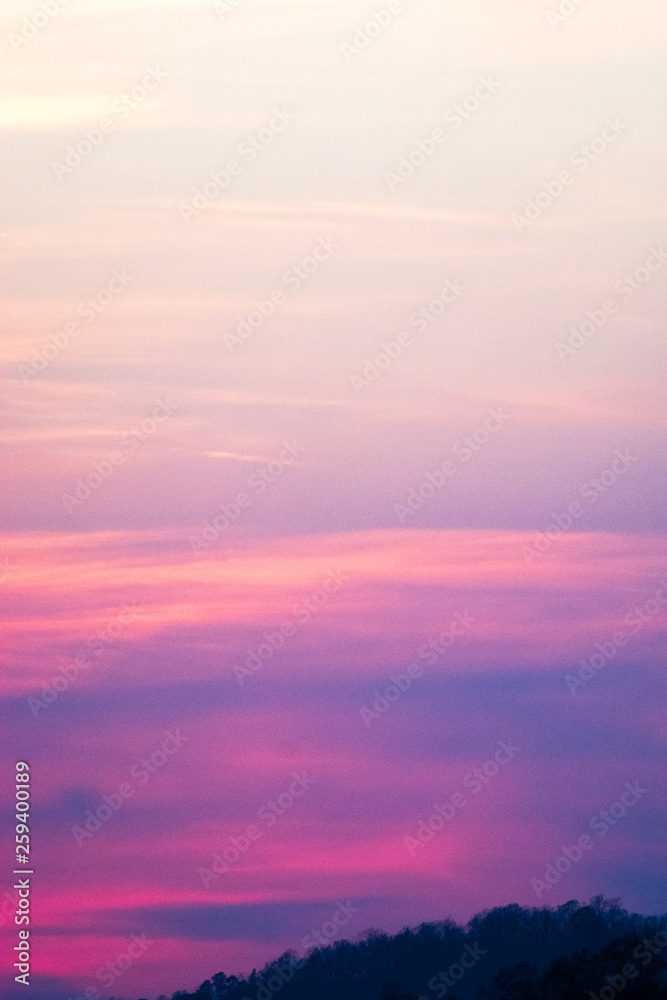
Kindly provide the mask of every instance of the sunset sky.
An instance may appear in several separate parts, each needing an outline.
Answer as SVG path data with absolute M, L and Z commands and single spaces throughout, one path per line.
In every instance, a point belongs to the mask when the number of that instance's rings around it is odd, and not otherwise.
M 2 219 L 5 406 L 0 586 L 4 605 L 2 971 L 13 1000 L 14 895 L 11 890 L 14 762 L 32 765 L 34 1000 L 68 1000 L 91 988 L 132 999 L 194 988 L 218 971 L 239 975 L 302 943 L 349 901 L 356 911 L 337 935 L 354 938 L 372 926 L 386 931 L 505 904 L 554 905 L 603 893 L 644 914 L 667 910 L 664 769 L 667 568 L 664 490 L 664 293 L 667 270 L 664 117 L 664 3 L 587 0 L 556 17 L 560 0 L 116 0 L 11 0 L 1 14 L 4 146 Z M 594 847 L 540 895 L 534 881 L 587 832 Z M 414 847 L 420 826 L 459 791 L 467 801 L 434 837 Z M 646 790 L 602 836 L 591 823 L 623 797 L 628 784 Z M 134 935 L 148 947 L 111 985 L 99 972 L 129 950 Z M 498 753 L 500 742 L 516 749 L 477 786 L 470 776 Z M 80 832 L 107 796 L 112 814 L 89 837 Z M 213 878 L 214 855 L 237 858 Z

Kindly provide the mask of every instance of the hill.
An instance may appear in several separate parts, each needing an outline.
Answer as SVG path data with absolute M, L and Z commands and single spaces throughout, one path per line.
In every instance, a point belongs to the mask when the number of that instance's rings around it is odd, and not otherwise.
M 624 1000 L 656 1000 L 667 997 L 667 917 L 645 917 L 622 910 L 617 900 L 607 901 L 599 896 L 582 906 L 575 899 L 557 908 L 525 909 L 515 904 L 478 913 L 464 928 L 450 919 L 406 929 L 392 936 L 372 929 L 355 942 L 339 941 L 301 957 L 290 951 L 243 979 L 218 973 L 192 993 L 177 991 L 170 1000 L 289 1000 L 505 1000 L 611 1000 L 621 992 Z

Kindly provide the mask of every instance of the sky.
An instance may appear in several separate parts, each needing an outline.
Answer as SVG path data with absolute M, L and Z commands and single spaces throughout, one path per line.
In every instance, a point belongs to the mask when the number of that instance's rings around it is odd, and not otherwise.
M 552 906 L 602 893 L 643 914 L 665 912 L 664 660 L 667 596 L 662 318 L 666 260 L 663 2 L 504 0 L 63 0 L 11 0 L 1 12 L 4 195 L 1 221 L 4 406 L 0 591 L 4 597 L 1 970 L 12 1000 L 15 895 L 11 880 L 15 761 L 30 763 L 32 844 L 31 982 L 36 1000 L 99 996 L 149 997 L 192 988 L 219 971 L 240 975 L 285 952 L 327 943 L 341 902 L 347 938 L 508 904 Z M 586 835 L 591 842 L 551 886 L 544 873 Z

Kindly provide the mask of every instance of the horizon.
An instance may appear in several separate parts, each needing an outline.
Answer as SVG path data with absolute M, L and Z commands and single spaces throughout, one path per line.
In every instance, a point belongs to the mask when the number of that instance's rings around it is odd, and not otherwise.
M 16 889 L 12 889 L 16 761 L 30 764 L 32 989 L 36 1000 L 76 998 L 142 934 L 153 942 L 117 982 L 122 996 L 142 997 L 194 988 L 220 967 L 233 974 L 261 965 L 332 923 L 340 901 L 359 908 L 341 929 L 380 926 L 389 933 L 449 914 L 458 921 L 507 902 L 550 907 L 603 894 L 644 915 L 667 911 L 664 666 L 667 594 L 664 486 L 664 148 L 658 144 L 664 83 L 663 5 L 647 0 L 638 13 L 621 1 L 512 0 L 15 0 L 0 13 L 6 188 L 2 223 L 5 405 L 0 582 L 6 621 L 2 663 L 4 883 L 0 889 L 1 974 L 13 990 Z

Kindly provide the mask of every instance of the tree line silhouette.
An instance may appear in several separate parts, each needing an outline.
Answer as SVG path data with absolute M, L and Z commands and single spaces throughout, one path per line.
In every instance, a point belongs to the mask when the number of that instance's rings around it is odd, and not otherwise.
M 242 979 L 220 972 L 203 982 L 195 992 L 177 991 L 170 1000 L 389 1000 L 612 1000 L 621 993 L 624 1000 L 667 1000 L 667 917 L 646 917 L 626 912 L 617 901 L 595 896 L 587 906 L 572 900 L 557 908 L 523 908 L 516 904 L 481 912 L 463 928 L 450 919 L 429 923 L 391 935 L 375 930 L 368 930 L 354 943 L 344 939 L 300 957 L 291 950 Z

